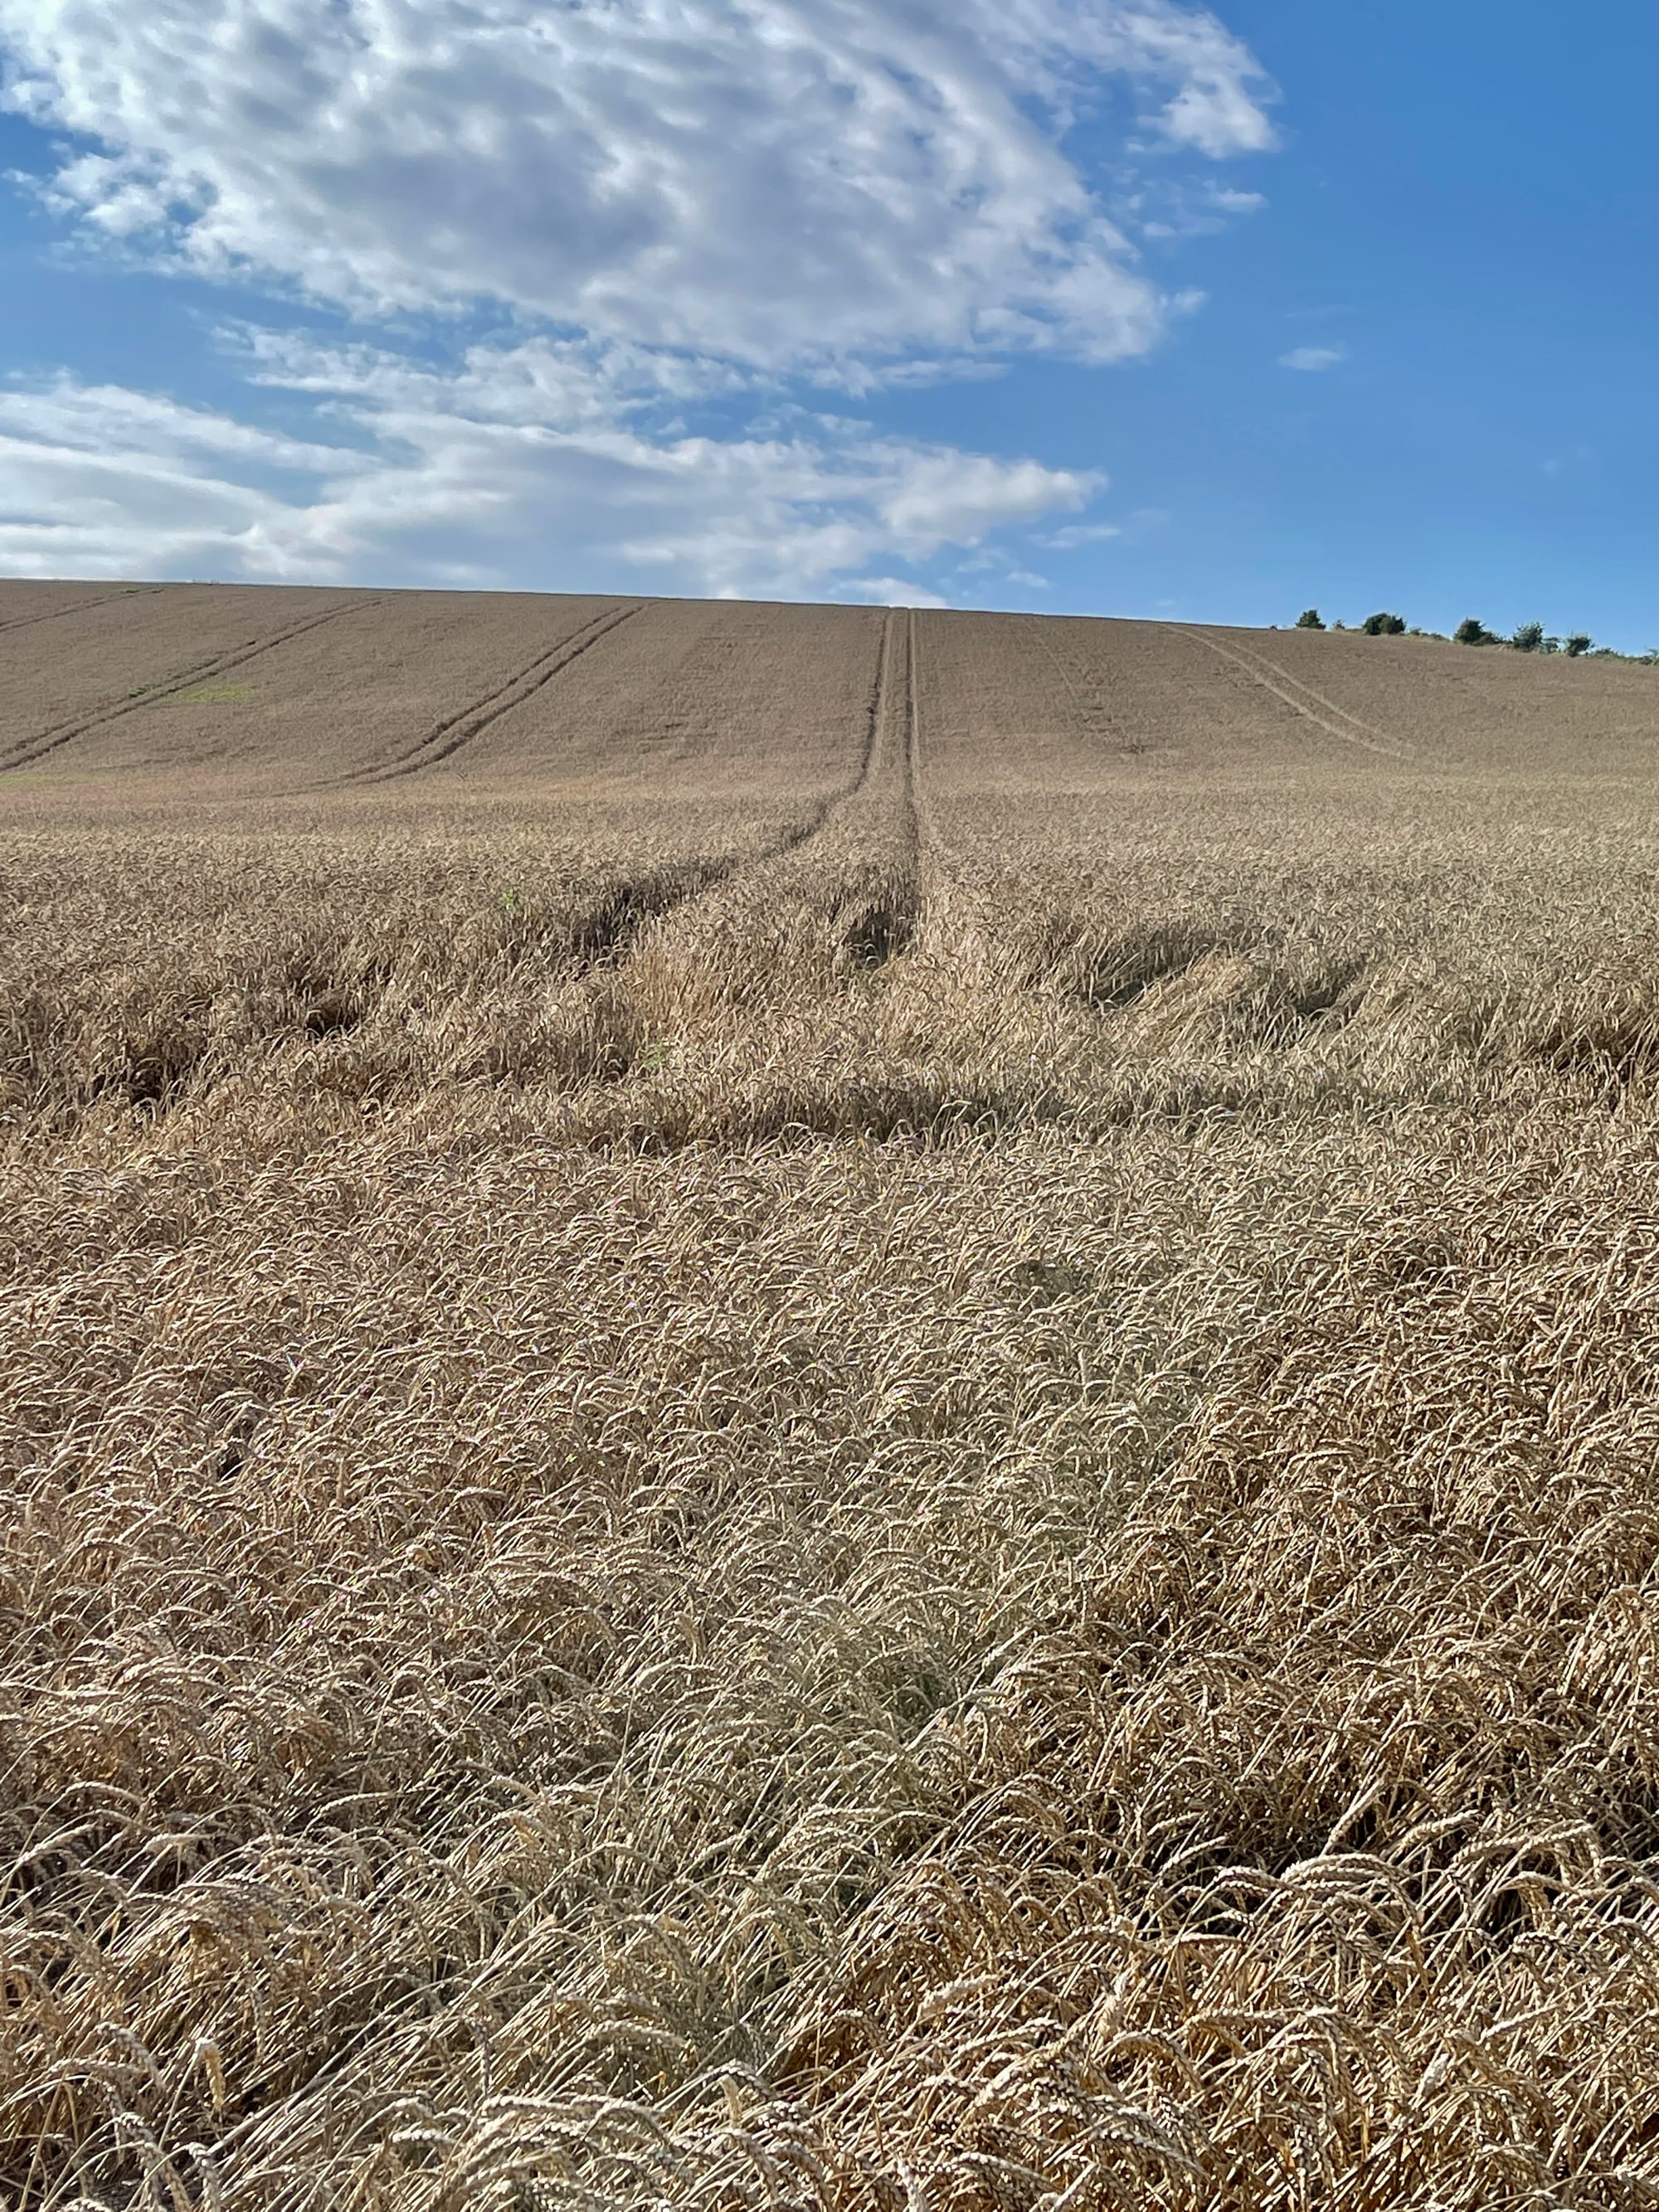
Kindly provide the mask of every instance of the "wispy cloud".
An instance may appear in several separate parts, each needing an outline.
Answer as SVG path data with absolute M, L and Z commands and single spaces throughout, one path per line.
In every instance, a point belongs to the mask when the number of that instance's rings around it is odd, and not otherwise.
M 826 391 L 859 406 L 886 388 L 1000 373 L 1034 353 L 1099 365 L 1146 356 L 1198 302 L 1149 276 L 1120 199 L 1141 179 L 1152 198 L 1235 220 L 1257 199 L 1211 164 L 1271 149 L 1273 88 L 1246 46 L 1191 0 L 0 0 L 0 100 L 55 137 L 57 166 L 39 189 L 80 240 L 125 265 L 210 278 L 344 315 L 346 343 L 243 333 L 249 419 L 69 378 L 12 393 L 0 414 L 0 562 L 22 573 L 200 574 L 582 586 L 633 574 L 659 589 L 809 595 L 894 586 L 890 572 L 1037 533 L 1086 511 L 1104 484 L 1094 471 L 924 441 L 823 411 Z M 1076 523 L 1058 550 L 1092 543 L 1113 526 Z M 1071 125 L 1085 111 L 1103 120 L 1084 156 Z
M 1162 333 L 1168 309 L 1066 143 L 1071 116 L 1120 82 L 1164 146 L 1204 162 L 1267 149 L 1274 140 L 1263 104 L 1273 92 L 1248 49 L 1207 11 L 1166 0 L 847 0 L 806 9 L 787 0 L 0 0 L 0 45 L 10 49 L 0 101 L 76 138 L 47 187 L 58 209 L 97 238 L 211 277 L 266 272 L 355 313 L 449 313 L 485 301 L 601 338 L 700 351 L 771 368 L 1049 350 L 1100 362 L 1144 355 Z
M 1120 537 L 1122 533 L 1121 526 L 1114 523 L 1097 522 L 1066 526 L 1038 538 L 1036 542 L 1046 550 L 1066 551 L 1075 550 L 1089 544 L 1105 542 Z
M 848 586 L 843 596 L 871 604 L 925 609 L 947 609 L 951 602 L 938 594 L 908 580 L 890 577 L 861 578 Z
M 1279 357 L 1279 365 L 1285 368 L 1304 373 L 1322 373 L 1340 365 L 1347 358 L 1346 349 L 1340 346 L 1305 346 L 1294 349 Z
M 1124 218 L 1147 240 L 1173 240 L 1212 234 L 1263 210 L 1268 203 L 1264 194 L 1187 177 L 1140 188 L 1118 204 Z
M 303 339 L 242 335 L 244 366 L 256 384 L 309 399 L 319 434 L 307 441 L 247 428 L 222 414 L 70 380 L 0 393 L 0 568 L 23 574 L 219 574 L 259 579 L 502 584 L 529 574 L 546 586 L 581 589 L 596 574 L 633 576 L 635 588 L 784 598 L 831 595 L 882 561 L 915 563 L 1083 511 L 1101 487 L 1091 474 L 881 434 L 866 421 L 805 415 L 792 432 L 695 434 L 684 426 L 684 384 L 655 384 L 651 361 L 568 340 L 477 348 L 448 370 L 368 346 L 326 349 Z M 895 586 L 926 604 L 924 586 Z

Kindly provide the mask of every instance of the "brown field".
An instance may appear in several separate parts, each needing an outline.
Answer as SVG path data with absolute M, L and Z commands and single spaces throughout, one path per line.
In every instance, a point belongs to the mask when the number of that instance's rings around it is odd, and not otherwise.
M 1659 2203 L 1659 672 L 1415 641 L 871 610 L 228 587 L 0 584 L 0 2203 L 372 2212 L 1464 2212 Z

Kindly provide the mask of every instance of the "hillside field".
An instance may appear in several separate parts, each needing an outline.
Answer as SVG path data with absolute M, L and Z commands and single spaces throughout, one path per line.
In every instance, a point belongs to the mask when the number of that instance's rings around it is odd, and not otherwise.
M 0 2205 L 198 2212 L 1638 2212 L 1659 2189 L 1659 670 L 1395 639 L 866 608 L 191 586 L 2 583 L 0 622 Z

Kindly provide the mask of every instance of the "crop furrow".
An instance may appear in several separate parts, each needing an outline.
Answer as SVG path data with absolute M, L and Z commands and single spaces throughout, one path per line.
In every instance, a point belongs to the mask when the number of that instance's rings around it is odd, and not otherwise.
M 578 927 L 576 950 L 581 972 L 612 964 L 626 954 L 643 927 L 744 874 L 796 853 L 825 830 L 834 817 L 866 789 L 871 779 L 887 710 L 887 685 L 896 618 L 890 613 L 882 628 L 858 769 L 848 786 L 828 796 L 754 853 L 670 868 L 606 898 Z
M 896 786 L 896 837 L 878 831 L 864 884 L 846 903 L 840 918 L 839 933 L 846 957 L 855 970 L 878 968 L 910 946 L 920 912 L 920 739 L 916 681 L 916 623 L 913 610 L 890 617 L 875 717 L 878 732 L 865 785 L 878 781 Z
M 1274 663 L 1223 645 L 1199 630 L 1179 629 L 1176 634 L 1191 638 L 1291 708 L 1296 714 L 1344 743 L 1390 758 L 1414 758 L 1416 749 L 1372 728 L 1316 693 Z M 1291 684 L 1317 703 L 1312 707 L 1285 686 Z M 1328 717 L 1340 716 L 1340 723 Z
M 1091 736 L 1103 731 L 1121 751 L 1133 753 L 1145 750 L 1144 744 L 1126 736 L 1120 723 L 1101 698 L 1097 682 L 1091 676 L 1079 680 L 1055 650 L 1048 635 L 1050 617 L 1033 617 L 1030 624 L 1044 653 L 1083 718 L 1085 727 Z
M 773 836 L 748 853 L 674 864 L 607 891 L 573 927 L 570 951 L 579 975 L 616 965 L 627 957 L 645 927 L 728 887 L 746 884 L 759 872 L 798 854 L 839 823 L 879 781 L 896 775 L 908 789 L 911 775 L 908 693 L 896 702 L 898 665 L 906 658 L 900 616 L 890 611 L 883 622 L 866 706 L 858 765 L 847 784 L 804 810 Z M 897 939 L 906 940 L 914 920 L 896 912 L 892 896 L 884 891 L 873 900 L 867 894 L 854 909 L 866 925 L 852 933 L 894 939 L 881 952 L 898 949 Z
M 625 956 L 643 926 L 728 880 L 752 860 L 737 856 L 674 865 L 619 886 L 578 918 L 572 929 L 572 950 L 579 975 L 615 964 Z M 755 858 L 768 858 L 774 848 Z
M 69 605 L 0 622 L 0 635 L 4 635 L 21 629 L 64 617 L 104 605 L 113 600 L 153 595 L 167 587 L 159 585 L 142 587 L 116 587 Z
M 498 686 L 436 724 L 412 747 L 392 762 L 338 778 L 337 781 L 374 784 L 415 774 L 449 759 L 494 723 L 527 702 L 595 646 L 641 611 L 645 603 L 640 602 L 595 617 L 544 650 Z
M 1236 654 L 1285 683 L 1315 702 L 1320 708 L 1388 746 L 1404 746 L 1404 743 L 1318 692 L 1314 687 L 1254 648 L 1236 644 L 1231 648 Z
M 226 652 L 207 657 L 136 695 L 107 703 L 94 711 L 16 742 L 0 763 L 0 773 L 32 765 L 75 739 L 141 709 L 163 704 L 193 686 L 231 672 L 265 653 L 352 613 L 366 611 L 381 603 L 377 597 L 311 616 L 264 637 L 247 640 Z
M 864 740 L 858 769 L 849 784 L 822 802 L 805 819 L 762 857 L 775 858 L 799 848 L 827 828 L 831 819 L 869 787 L 884 750 L 889 715 L 889 687 L 897 617 L 890 611 L 884 620 L 866 714 Z
M 915 610 L 908 613 L 906 670 L 904 787 L 909 843 L 919 857 L 920 850 L 930 834 L 923 798 L 920 694 L 920 635 Z

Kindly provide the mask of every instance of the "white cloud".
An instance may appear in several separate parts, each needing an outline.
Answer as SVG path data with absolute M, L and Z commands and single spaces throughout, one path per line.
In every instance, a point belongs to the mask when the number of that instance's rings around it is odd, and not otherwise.
M 0 434 L 16 430 L 33 441 L 94 456 L 113 449 L 146 453 L 185 471 L 204 455 L 228 456 L 288 470 L 338 471 L 350 468 L 353 457 L 337 444 L 294 439 L 252 428 L 214 410 L 182 407 L 174 402 L 113 386 L 83 386 L 65 376 L 44 390 L 0 390 Z
M 878 497 L 881 517 L 900 543 L 912 543 L 929 551 L 944 543 L 975 544 L 992 527 L 1036 522 L 1059 505 L 1080 506 L 1100 487 L 1095 477 L 1066 471 L 1066 496 L 1056 498 L 1057 472 L 1032 460 L 1009 461 L 963 454 L 953 449 L 910 455 L 902 446 L 877 449 L 906 460 Z
M 1275 143 L 1272 126 L 1237 70 L 1194 58 L 1194 73 L 1166 109 L 1164 120 L 1170 137 L 1215 159 L 1240 153 L 1267 151 Z
M 1107 542 L 1121 535 L 1121 526 L 1101 522 L 1090 524 L 1070 525 L 1042 535 L 1036 542 L 1047 550 L 1069 551 L 1093 544 Z
M 664 362 L 573 341 L 531 340 L 512 348 L 477 347 L 452 372 L 370 348 L 321 349 L 295 338 L 245 334 L 250 372 L 267 389 L 303 393 L 320 433 L 305 440 L 122 389 L 59 381 L 46 390 L 0 392 L 0 567 L 19 574 L 173 574 L 540 586 L 797 597 L 888 586 L 866 574 L 883 556 L 910 563 L 1085 506 L 1100 487 L 1089 474 L 881 435 L 860 421 L 805 416 L 790 435 L 688 433 L 672 413 L 696 371 L 661 375 Z M 928 603 L 927 587 L 905 583 L 914 604 Z
M 1343 362 L 1347 358 L 1346 349 L 1339 346 L 1306 346 L 1294 349 L 1280 357 L 1279 365 L 1291 370 L 1306 373 L 1322 373 Z
M 1267 204 L 1265 194 L 1218 185 L 1213 179 L 1182 175 L 1172 179 L 1159 178 L 1138 184 L 1136 189 L 1115 203 L 1120 219 L 1147 240 L 1175 240 L 1216 234 L 1240 219 L 1261 212 Z
M 1169 313 L 1068 148 L 1067 125 L 1113 78 L 1127 82 L 1164 147 L 1214 159 L 1269 147 L 1264 82 L 1249 53 L 1213 16 L 1173 0 L 0 0 L 0 40 L 9 47 L 9 101 L 40 124 L 78 134 L 49 189 L 92 232 L 216 276 L 262 271 L 356 311 L 430 311 L 489 301 L 599 337 L 783 368 L 996 355 L 1045 347 L 1103 362 L 1146 352 Z
M 848 586 L 845 595 L 867 604 L 919 608 L 947 609 L 951 602 L 938 594 L 906 580 L 890 577 L 862 578 Z
M 245 329 L 240 364 L 259 396 L 244 420 L 175 399 L 74 380 L 0 393 L 0 565 L 27 574 L 179 574 L 782 594 L 933 592 L 888 574 L 1079 515 L 1103 487 L 1094 472 L 926 442 L 821 411 L 825 388 L 857 401 L 881 390 L 1000 373 L 1032 350 L 1103 363 L 1146 354 L 1198 295 L 1160 291 L 1141 268 L 1131 231 L 1248 212 L 1256 196 L 1216 182 L 1206 162 L 1269 147 L 1268 87 L 1249 52 L 1208 12 L 1176 0 L 0 0 L 0 100 L 66 139 L 43 191 L 82 236 L 127 262 L 283 289 L 344 309 L 356 333 L 333 344 Z M 483 308 L 515 334 L 457 352 L 464 316 Z M 393 318 L 403 351 L 362 341 L 367 318 Z M 1050 530 L 1057 547 L 1091 543 L 1111 525 Z M 1102 122 L 1127 100 L 1139 117 L 1128 137 Z

